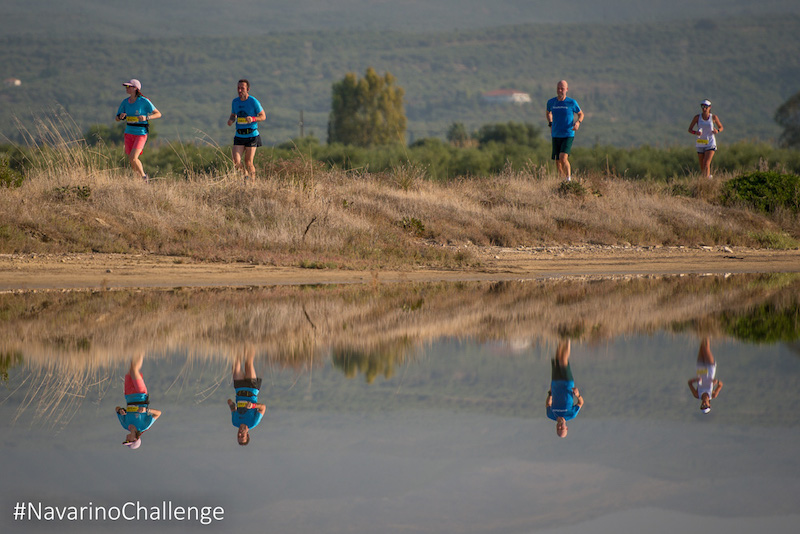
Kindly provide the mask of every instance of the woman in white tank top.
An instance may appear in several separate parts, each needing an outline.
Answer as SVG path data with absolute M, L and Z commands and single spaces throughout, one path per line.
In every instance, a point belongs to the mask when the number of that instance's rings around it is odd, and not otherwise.
M 711 103 L 708 99 L 701 101 L 701 106 L 702 112 L 694 117 L 688 129 L 689 133 L 697 136 L 696 141 L 696 148 L 702 175 L 707 178 L 711 178 L 711 162 L 717 148 L 715 134 L 719 133 L 723 130 L 723 126 L 717 116 L 710 113 Z

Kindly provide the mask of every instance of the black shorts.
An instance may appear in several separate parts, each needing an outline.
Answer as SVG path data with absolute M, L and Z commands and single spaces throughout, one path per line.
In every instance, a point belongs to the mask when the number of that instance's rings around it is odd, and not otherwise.
M 262 385 L 262 378 L 249 379 L 245 378 L 247 379 L 234 380 L 233 385 L 235 389 L 242 388 L 250 388 L 260 390 Z
M 574 138 L 575 137 L 560 137 L 562 138 L 552 137 L 552 152 L 551 156 L 553 160 L 559 159 L 559 154 L 563 153 L 570 154 Z
M 574 381 L 574 380 L 570 364 L 565 367 L 561 367 L 558 363 L 557 359 L 551 359 L 551 380 Z
M 261 139 L 259 135 L 252 137 L 241 137 L 235 136 L 233 141 L 234 146 L 255 147 L 259 147 L 263 146 Z

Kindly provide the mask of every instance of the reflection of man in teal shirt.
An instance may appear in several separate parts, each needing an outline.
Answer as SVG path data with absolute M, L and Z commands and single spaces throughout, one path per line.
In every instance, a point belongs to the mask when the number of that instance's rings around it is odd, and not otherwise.
M 240 445 L 245 446 L 250 442 L 249 431 L 260 423 L 266 410 L 265 404 L 258 403 L 258 396 L 262 383 L 262 379 L 257 377 L 254 365 L 254 358 L 255 352 L 253 348 L 248 348 L 246 354 L 245 367 L 243 372 L 240 358 L 236 360 L 233 365 L 232 371 L 236 402 L 228 398 L 227 402 L 231 411 L 231 418 L 233 426 L 237 427 L 237 440 Z
M 131 362 L 129 372 L 125 375 L 124 392 L 127 407 L 116 407 L 116 411 L 119 421 L 123 428 L 129 431 L 123 444 L 132 449 L 137 449 L 141 444 L 141 434 L 149 429 L 160 416 L 161 411 L 149 408 L 149 394 L 141 373 L 141 368 L 143 360 L 143 353 L 139 353 Z
M 576 417 L 583 405 L 583 399 L 578 389 L 575 385 L 569 361 L 570 351 L 570 340 L 559 342 L 555 357 L 551 361 L 551 386 L 546 403 L 546 414 L 549 419 L 556 421 L 556 429 L 558 436 L 563 438 L 567 436 L 568 428 L 565 422 Z

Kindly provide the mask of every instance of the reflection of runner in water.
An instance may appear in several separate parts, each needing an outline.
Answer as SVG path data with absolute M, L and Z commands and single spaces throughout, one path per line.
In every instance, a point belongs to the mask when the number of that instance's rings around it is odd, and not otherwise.
M 234 166 L 243 172 L 247 181 L 249 177 L 255 178 L 255 168 L 253 163 L 256 150 L 262 143 L 258 129 L 258 121 L 266 120 L 266 114 L 260 102 L 249 94 L 250 84 L 248 80 L 242 78 L 237 85 L 237 91 L 239 96 L 232 101 L 231 113 L 227 122 L 228 127 L 236 123 L 236 132 L 233 143 L 232 154 Z
M 232 370 L 233 384 L 235 390 L 236 402 L 228 398 L 227 402 L 231 411 L 232 425 L 238 428 L 237 440 L 240 445 L 245 446 L 250 442 L 249 431 L 260 423 L 266 411 L 266 406 L 257 402 L 258 394 L 262 384 L 262 379 L 257 377 L 253 362 L 254 358 L 254 349 L 247 349 L 244 372 L 242 370 L 242 363 L 239 358 L 234 362 Z
M 555 357 L 551 361 L 551 386 L 546 403 L 546 414 L 548 418 L 556 421 L 556 431 L 559 437 L 566 438 L 568 431 L 566 421 L 570 420 L 577 416 L 584 403 L 583 398 L 575 385 L 569 361 L 570 351 L 570 340 L 559 342 Z
M 129 432 L 123 445 L 136 450 L 141 444 L 141 435 L 152 426 L 155 421 L 160 417 L 161 411 L 150 408 L 148 391 L 140 371 L 142 366 L 143 358 L 143 352 L 132 359 L 129 371 L 125 376 L 124 393 L 127 406 L 123 408 L 118 406 L 115 410 L 121 425 Z
M 710 349 L 710 341 L 707 337 L 702 340 L 698 353 L 696 377 L 689 379 L 688 385 L 694 397 L 701 400 L 701 404 L 700 409 L 705 413 L 711 412 L 711 400 L 716 398 L 723 386 L 722 381 L 716 379 L 716 363 L 713 355 Z

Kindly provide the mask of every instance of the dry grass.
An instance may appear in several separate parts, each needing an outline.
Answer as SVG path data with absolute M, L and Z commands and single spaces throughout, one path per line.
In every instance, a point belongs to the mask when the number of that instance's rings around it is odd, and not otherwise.
M 409 267 L 418 264 L 451 268 L 474 261 L 451 245 L 537 246 L 563 244 L 701 245 L 796 246 L 800 233 L 800 217 L 784 212 L 770 218 L 741 209 L 721 207 L 714 202 L 726 177 L 674 184 L 629 181 L 602 174 L 592 175 L 567 187 L 542 166 L 520 172 L 509 169 L 497 176 L 438 183 L 426 179 L 424 169 L 410 165 L 385 173 L 326 171 L 305 156 L 270 164 L 255 183 L 246 184 L 231 171 L 212 176 L 197 173 L 144 185 L 132 177 L 128 169 L 113 168 L 91 149 L 53 133 L 47 146 L 35 151 L 31 169 L 21 188 L 4 190 L 0 198 L 0 252 L 150 252 L 217 261 L 245 261 L 269 264 L 349 268 Z M 45 131 L 59 131 L 60 125 L 51 125 Z

